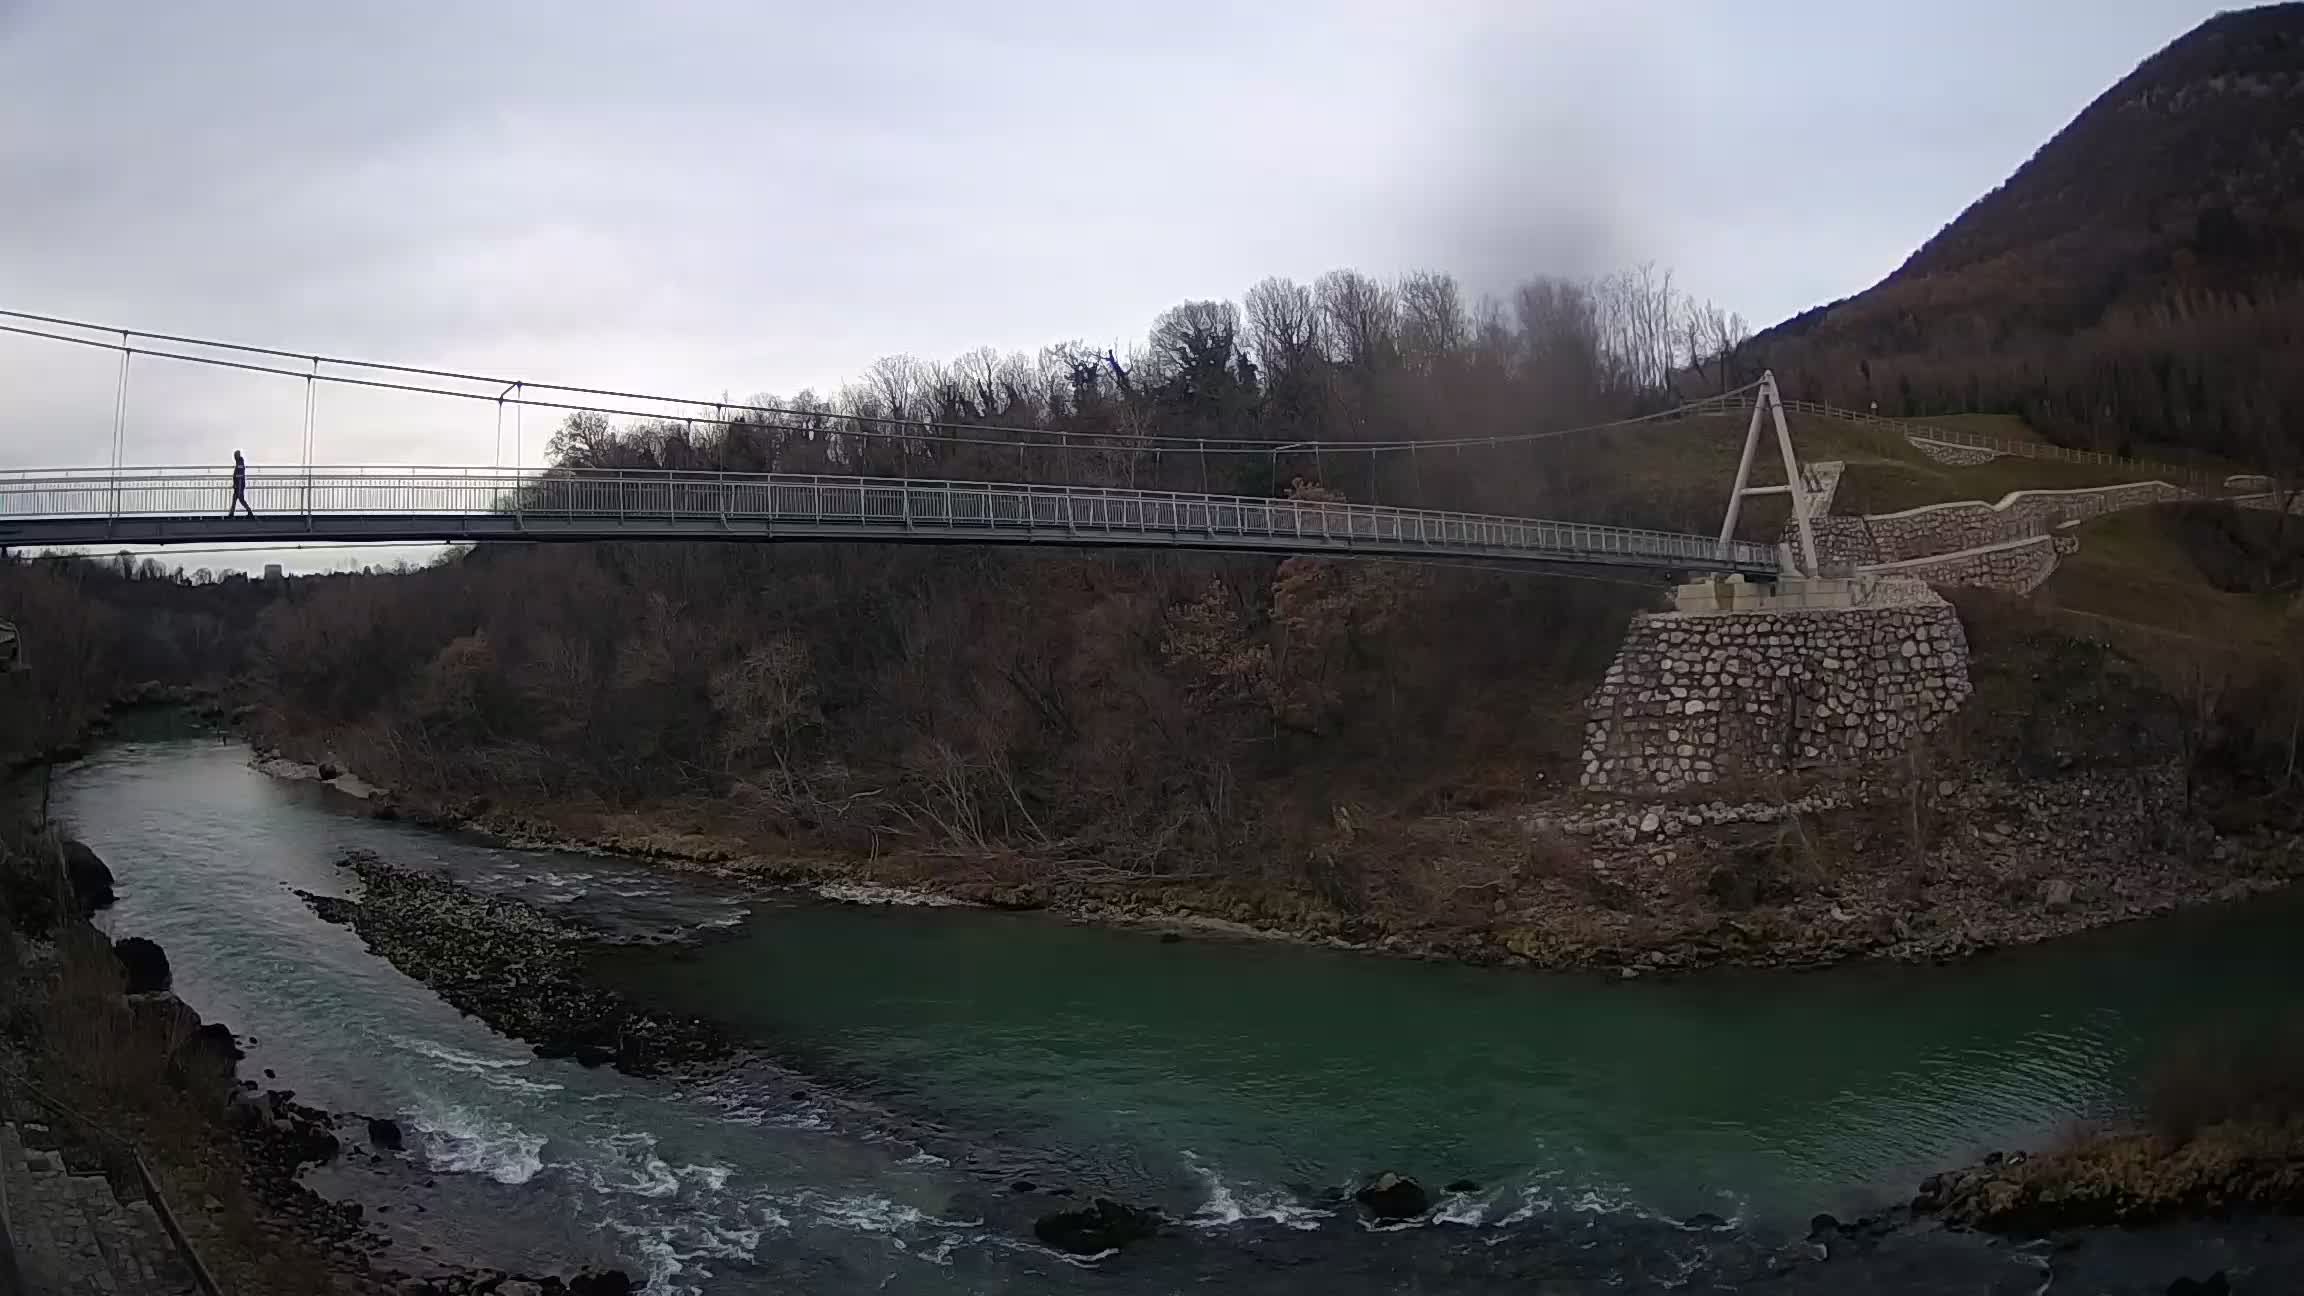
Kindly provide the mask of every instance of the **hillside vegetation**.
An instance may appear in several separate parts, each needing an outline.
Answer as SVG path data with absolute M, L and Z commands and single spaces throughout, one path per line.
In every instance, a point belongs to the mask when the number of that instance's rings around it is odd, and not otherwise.
M 2284 4 L 2218 15 L 2168 46 L 2099 97 L 2001 186 L 1976 202 L 1877 287 L 1812 311 L 1754 338 L 1749 366 L 1772 365 L 1794 394 L 1899 416 L 1981 411 L 2020 413 L 2054 441 L 2127 454 L 2219 453 L 2294 476 L 2304 415 L 2304 288 L 2304 5 Z

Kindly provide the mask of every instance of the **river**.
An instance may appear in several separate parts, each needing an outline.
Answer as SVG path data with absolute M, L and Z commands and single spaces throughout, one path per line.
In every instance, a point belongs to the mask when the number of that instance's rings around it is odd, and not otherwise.
M 249 1041 L 243 1072 L 329 1108 L 399 1117 L 410 1129 L 410 1154 L 316 1171 L 315 1186 L 366 1202 L 404 1264 L 429 1255 L 544 1270 L 607 1262 L 650 1275 L 657 1293 L 1173 1291 L 1187 1284 L 1314 1292 L 1442 1290 L 1544 1276 L 1636 1291 L 1774 1282 L 1811 1212 L 1855 1213 L 1904 1196 L 1923 1173 L 2121 1110 L 2140 1059 L 2207 1026 L 2269 1021 L 2304 965 L 2303 906 L 2285 898 L 2196 912 L 1943 968 L 1855 967 L 1805 974 L 1736 973 L 1636 982 L 1394 961 L 1275 943 L 1092 929 L 1041 916 L 740 893 L 691 877 L 586 855 L 512 850 L 367 817 L 340 793 L 259 775 L 237 741 L 180 737 L 119 741 L 57 776 L 56 813 L 114 867 L 121 897 L 105 924 L 164 945 L 182 998 Z M 353 895 L 358 883 L 332 863 L 354 848 L 584 916 L 636 941 L 601 961 L 601 974 L 636 996 L 713 1017 L 756 1046 L 758 1056 L 714 1081 L 685 1085 L 545 1060 L 456 1011 L 308 909 L 292 889 Z M 1162 1208 L 1183 1227 L 1097 1266 L 1060 1257 L 1030 1242 L 1030 1218 L 1098 1193 Z M 1341 1188 L 1380 1170 L 1477 1183 L 1410 1228 L 1372 1230 L 1336 1204 Z M 1930 1270 L 2009 1263 L 1945 1242 Z M 1674 1223 L 1702 1211 L 1738 1227 L 1695 1232 Z

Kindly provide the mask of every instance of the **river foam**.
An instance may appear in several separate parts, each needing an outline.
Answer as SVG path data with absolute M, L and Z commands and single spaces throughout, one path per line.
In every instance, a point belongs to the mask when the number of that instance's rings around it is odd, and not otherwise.
M 1189 1148 L 1180 1154 L 1188 1170 L 1202 1182 L 1207 1196 L 1188 1223 L 1198 1228 L 1215 1228 L 1251 1220 L 1266 1220 L 1300 1231 L 1315 1231 L 1322 1221 L 1332 1217 L 1333 1212 L 1304 1204 L 1285 1191 L 1236 1188 L 1227 1182 L 1216 1169 L 1206 1164 Z
M 426 1105 L 421 1106 L 410 1122 L 422 1137 L 422 1147 L 428 1166 L 438 1172 L 480 1174 L 506 1185 L 525 1184 L 544 1168 L 541 1153 L 548 1140 L 544 1135 L 531 1133 L 500 1119 L 457 1105 Z
M 478 1079 L 488 1086 L 514 1093 L 531 1096 L 563 1091 L 565 1086 L 556 1082 L 532 1079 L 517 1073 L 532 1065 L 533 1058 L 489 1058 L 462 1051 L 433 1041 L 394 1035 L 392 1041 L 413 1054 L 426 1058 L 445 1071 Z
M 630 1194 L 653 1199 L 666 1199 L 683 1195 L 717 1194 L 725 1189 L 732 1172 L 729 1167 L 715 1164 L 683 1164 L 675 1167 L 657 1155 L 658 1138 L 646 1132 L 626 1132 L 609 1136 L 599 1144 L 607 1154 L 605 1161 L 586 1165 L 578 1172 L 597 1192 Z

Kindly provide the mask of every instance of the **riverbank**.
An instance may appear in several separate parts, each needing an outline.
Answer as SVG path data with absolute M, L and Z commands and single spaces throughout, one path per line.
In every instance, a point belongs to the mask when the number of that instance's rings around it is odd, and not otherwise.
M 331 764 L 265 758 L 257 767 L 277 777 L 320 778 L 368 804 L 373 812 L 516 845 L 603 852 L 740 883 L 807 886 L 834 898 L 889 902 L 942 902 L 1049 911 L 1076 920 L 1308 942 L 1368 952 L 1635 977 L 1716 966 L 1819 967 L 1858 958 L 1938 962 L 2284 888 L 2304 869 L 2299 838 L 2283 832 L 2222 835 L 2185 809 L 2182 774 L 2166 764 L 2015 781 L 1980 767 L 1903 778 L 1814 779 L 1766 798 L 1655 801 L 1565 793 L 1544 800 L 1385 820 L 1337 808 L 1323 863 L 1333 870 L 1398 879 L 1368 903 L 1346 906 L 1301 887 L 1233 877 L 1147 875 L 1015 852 L 884 850 L 860 856 L 758 831 L 737 802 L 688 802 L 623 813 L 472 798 L 448 803 L 384 791 Z
M 344 1151 L 302 1178 L 392 1239 L 383 1256 L 468 1256 L 542 1273 L 556 1263 L 627 1264 L 671 1292 L 1046 1290 L 1146 1294 L 1213 1282 L 1295 1294 L 1539 1281 L 1658 1292 L 1696 1283 L 1784 1293 L 1980 1291 L 2022 1267 L 1982 1237 L 1919 1228 L 1804 1242 L 1811 1211 L 1858 1218 L 1972 1147 L 2022 1145 L 2107 1092 L 2129 1038 L 2159 1038 L 2212 1002 L 2230 1009 L 2292 950 L 2290 905 L 2196 916 L 1956 969 L 1855 968 L 1819 978 L 1737 973 L 1630 985 L 1331 955 L 1272 942 L 1166 942 L 984 909 L 822 904 L 768 895 L 731 908 L 722 889 L 609 859 L 510 851 L 355 814 L 316 791 L 262 777 L 236 744 L 198 741 L 109 747 L 60 781 L 60 807 L 118 866 L 120 929 L 166 942 L 186 996 L 258 1031 L 244 1073 L 275 1067 L 299 1105 L 385 1114 L 406 1131 L 403 1154 L 377 1154 L 359 1125 L 332 1128 Z M 445 868 L 469 891 L 643 940 L 676 913 L 701 942 L 617 947 L 659 969 L 584 968 L 638 1003 L 732 1020 L 729 1038 L 764 1046 L 743 1074 L 650 1081 L 540 1058 L 445 1005 L 293 892 L 365 901 L 353 874 L 328 862 L 360 848 L 426 878 Z M 2098 1234 L 2054 1266 L 2083 1289 L 2157 1296 L 2174 1276 L 2220 1268 L 2212 1226 L 2176 1226 L 2138 1240 Z M 1160 1213 L 1154 1233 L 1087 1271 L 1040 1249 L 1034 1225 L 1099 1196 Z M 1430 1186 L 1429 1209 L 1395 1224 L 1370 1224 L 1349 1188 L 1389 1169 Z
M 0 871 L 8 878 L 0 919 L 7 936 L 8 1029 L 0 1041 L 0 1063 L 9 1072 L 10 1116 L 67 1166 L 109 1168 L 123 1201 L 143 1191 L 122 1169 L 119 1139 L 138 1150 L 161 1185 L 174 1219 L 207 1267 L 232 1291 L 247 1296 L 310 1296 L 324 1292 L 382 1296 L 451 1296 L 488 1291 L 527 1291 L 540 1296 L 624 1296 L 633 1286 L 620 1272 L 587 1270 L 527 1276 L 459 1266 L 443 1257 L 388 1258 L 389 1237 L 368 1225 L 360 1205 L 328 1198 L 300 1181 L 311 1167 L 362 1162 L 378 1168 L 402 1155 L 406 1136 L 396 1119 L 322 1110 L 240 1074 L 244 1041 L 221 1023 L 209 1021 L 172 991 L 166 952 L 142 937 L 111 942 L 88 918 L 113 903 L 109 869 L 84 845 L 11 829 L 0 842 Z M 56 872 L 70 858 L 65 910 L 28 907 L 20 882 Z
M 2010 1234 L 2098 1228 L 2137 1228 L 2165 1221 L 2247 1212 L 2304 1215 L 2304 1034 L 2293 1018 L 2257 1030 L 2205 1032 L 2161 1058 L 2145 1077 L 2133 1115 L 2111 1123 L 2075 1127 L 2033 1154 L 1998 1155 L 1927 1179 L 1912 1206 L 1915 1212 L 1960 1227 Z

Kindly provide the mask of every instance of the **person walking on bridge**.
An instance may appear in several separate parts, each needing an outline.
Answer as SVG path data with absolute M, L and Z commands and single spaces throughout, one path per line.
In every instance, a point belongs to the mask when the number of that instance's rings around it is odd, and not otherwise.
M 245 510 L 248 517 L 253 518 L 254 514 L 246 499 L 247 466 L 240 450 L 233 451 L 234 465 L 232 476 L 233 503 L 227 509 L 227 519 L 234 517 L 234 509 Z

